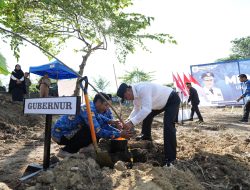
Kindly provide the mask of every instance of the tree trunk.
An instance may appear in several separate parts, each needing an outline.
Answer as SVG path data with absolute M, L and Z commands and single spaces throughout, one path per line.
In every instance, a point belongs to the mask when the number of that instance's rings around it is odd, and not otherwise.
M 87 55 L 82 56 L 83 60 L 82 58 L 82 62 L 80 66 L 79 67 L 79 73 L 82 77 L 84 70 L 84 69 L 86 65 L 86 63 L 92 51 L 92 50 L 89 51 L 85 54 Z M 74 92 L 74 96 L 78 96 L 80 92 L 79 78 L 78 77 L 76 84 Z
M 80 68 L 79 72 L 80 76 L 82 76 L 84 71 L 84 69 L 86 65 L 86 63 L 91 53 L 95 51 L 95 50 L 102 49 L 104 49 L 100 47 L 103 45 L 103 42 L 99 43 L 97 46 L 96 45 L 93 49 L 92 46 L 87 43 L 85 44 L 89 47 L 88 48 L 86 55 L 82 56 L 83 60 L 82 58 L 82 62 L 80 66 L 78 67 Z M 74 96 L 78 96 L 80 91 L 79 78 L 77 80 L 76 86 L 74 92 Z

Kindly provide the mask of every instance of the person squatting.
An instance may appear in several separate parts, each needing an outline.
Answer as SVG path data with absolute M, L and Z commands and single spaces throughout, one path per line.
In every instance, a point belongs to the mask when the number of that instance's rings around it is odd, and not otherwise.
M 64 145 L 64 147 L 59 151 L 58 156 L 61 157 L 67 156 L 68 154 L 77 153 L 81 149 L 88 146 L 92 143 L 87 111 L 86 108 L 86 104 L 81 106 L 80 114 L 73 116 L 64 115 L 60 117 L 52 128 L 52 139 L 60 145 Z M 123 129 L 119 130 L 120 126 L 120 122 L 109 118 L 104 115 L 108 108 L 108 104 L 103 97 L 104 96 L 108 101 L 110 97 L 103 93 L 102 92 L 102 96 L 100 94 L 96 94 L 93 101 L 90 102 L 90 105 L 95 132 L 98 140 L 101 138 L 112 139 L 120 137 L 127 138 L 127 139 L 132 136 L 131 132 Z

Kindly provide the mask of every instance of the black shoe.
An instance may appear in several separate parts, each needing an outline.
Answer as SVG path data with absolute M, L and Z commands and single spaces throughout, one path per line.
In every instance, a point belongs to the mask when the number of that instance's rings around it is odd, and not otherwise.
M 193 121 L 193 118 L 189 118 L 191 119 L 188 119 L 188 121 Z
M 203 120 L 199 120 L 198 123 L 203 123 L 204 121 Z
M 242 122 L 248 122 L 248 120 L 244 119 L 242 119 L 238 121 Z
M 144 135 L 142 135 L 144 134 L 140 135 L 135 138 L 137 140 L 135 141 L 145 140 L 152 141 L 152 138 Z

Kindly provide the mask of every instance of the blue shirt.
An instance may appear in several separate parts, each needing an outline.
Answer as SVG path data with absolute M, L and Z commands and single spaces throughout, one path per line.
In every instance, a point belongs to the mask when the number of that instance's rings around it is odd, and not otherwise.
M 101 114 L 103 116 L 101 116 L 104 121 L 106 120 L 107 122 L 107 117 L 109 120 L 113 120 L 113 118 L 114 118 L 112 113 L 109 107 L 105 112 Z M 116 127 L 109 124 L 109 127 L 107 128 L 120 132 L 120 130 L 116 128 Z
M 109 107 L 104 113 L 101 114 L 105 116 L 105 117 L 110 119 L 113 120 L 113 116 L 111 111 Z
M 243 92 L 243 97 L 250 96 L 250 81 L 248 80 L 247 79 L 244 83 L 245 89 L 246 87 L 244 94 Z
M 64 136 L 69 139 L 73 137 L 80 129 L 80 127 L 89 127 L 88 114 L 87 116 L 86 104 L 81 107 L 80 115 L 72 116 L 67 116 L 65 115 L 60 117 L 52 128 L 52 137 L 56 142 L 60 142 L 60 139 Z M 92 118 L 96 135 L 99 138 L 116 138 L 120 137 L 120 132 L 116 129 L 108 125 L 108 123 L 110 119 L 97 112 L 97 111 L 93 102 L 90 102 L 90 106 L 92 114 Z
M 58 119 L 52 128 L 51 133 L 53 140 L 57 141 L 55 142 L 60 142 L 61 137 L 64 136 L 68 139 L 71 139 L 80 129 L 84 124 L 82 118 L 81 119 L 80 115 L 72 116 L 67 115 L 63 115 Z
M 109 107 L 106 111 L 101 114 L 101 118 L 102 118 L 105 123 L 106 121 L 106 123 L 112 120 L 113 120 L 113 115 Z

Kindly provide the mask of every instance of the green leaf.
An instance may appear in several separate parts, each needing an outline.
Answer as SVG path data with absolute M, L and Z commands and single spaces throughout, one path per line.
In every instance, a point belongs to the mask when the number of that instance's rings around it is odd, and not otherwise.
M 5 5 L 5 1 L 4 0 L 0 0 L 0 9 L 4 7 Z
M 0 54 L 0 74 L 8 75 L 10 73 L 7 68 L 7 65 L 6 60 L 2 54 Z

